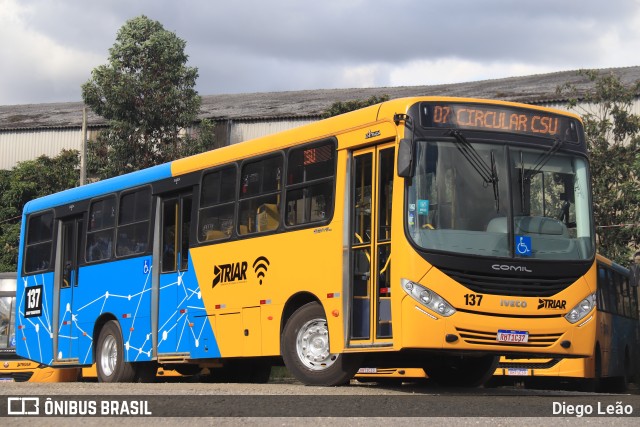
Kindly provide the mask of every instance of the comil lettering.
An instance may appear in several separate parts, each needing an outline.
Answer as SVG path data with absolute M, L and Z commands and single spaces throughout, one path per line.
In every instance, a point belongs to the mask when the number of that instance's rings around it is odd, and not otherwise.
M 533 271 L 524 266 L 516 266 L 500 264 L 494 264 L 490 267 L 494 270 L 499 271 L 521 272 L 526 272 L 530 273 Z

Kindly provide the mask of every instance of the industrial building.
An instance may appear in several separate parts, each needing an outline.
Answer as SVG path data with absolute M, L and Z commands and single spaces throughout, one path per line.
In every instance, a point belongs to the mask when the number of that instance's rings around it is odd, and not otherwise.
M 283 92 L 211 95 L 202 96 L 200 119 L 206 118 L 215 122 L 216 147 L 233 144 L 315 121 L 321 119 L 324 112 L 337 101 L 365 100 L 373 96 L 387 95 L 391 98 L 414 96 L 447 96 L 485 98 L 514 101 L 566 109 L 567 100 L 557 93 L 557 87 L 568 84 L 575 86 L 579 93 L 586 93 L 593 84 L 576 70 L 552 73 L 463 83 L 422 86 L 316 90 Z M 18 162 L 36 158 L 41 155 L 56 156 L 63 149 L 81 149 L 83 138 L 83 103 L 79 102 L 0 106 L 0 169 L 12 169 Z M 634 67 L 603 69 L 600 73 L 614 73 L 626 84 L 633 84 L 640 79 L 640 66 Z M 107 120 L 87 110 L 87 139 L 94 139 L 98 131 L 107 125 Z M 635 113 L 640 113 L 640 101 L 633 106 Z

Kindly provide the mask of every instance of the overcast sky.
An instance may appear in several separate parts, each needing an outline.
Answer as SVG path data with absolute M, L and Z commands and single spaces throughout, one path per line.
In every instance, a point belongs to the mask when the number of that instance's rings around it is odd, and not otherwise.
M 108 50 L 114 43 L 118 29 L 129 19 L 142 15 L 158 21 L 185 41 L 190 66 L 198 68 L 197 90 L 202 95 L 311 89 L 421 85 L 462 82 L 584 68 L 602 68 L 640 65 L 640 0 L 239 0 L 0 0 L 0 105 L 81 101 L 81 84 L 88 80 L 92 69 L 108 62 Z

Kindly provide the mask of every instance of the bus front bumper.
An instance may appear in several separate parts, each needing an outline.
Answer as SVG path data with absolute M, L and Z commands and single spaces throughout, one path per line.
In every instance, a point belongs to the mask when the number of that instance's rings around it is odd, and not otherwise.
M 569 323 L 563 316 L 545 317 L 522 316 L 476 313 L 458 311 L 448 317 L 441 316 L 409 298 L 404 298 L 402 302 L 402 348 L 429 349 L 453 352 L 479 352 L 516 355 L 555 355 L 563 357 L 586 357 L 592 355 L 595 347 L 596 324 L 595 309 L 583 319 L 575 324 Z

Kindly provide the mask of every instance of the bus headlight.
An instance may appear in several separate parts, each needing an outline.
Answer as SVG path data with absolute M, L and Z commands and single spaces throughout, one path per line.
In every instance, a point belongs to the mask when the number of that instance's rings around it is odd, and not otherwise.
M 588 296 L 573 308 L 565 316 L 566 320 L 573 324 L 583 319 L 596 305 L 596 294 L 594 293 Z
M 406 279 L 402 279 L 402 288 L 405 292 L 419 303 L 441 316 L 448 317 L 455 313 L 456 311 L 448 302 L 432 290 L 421 285 Z

